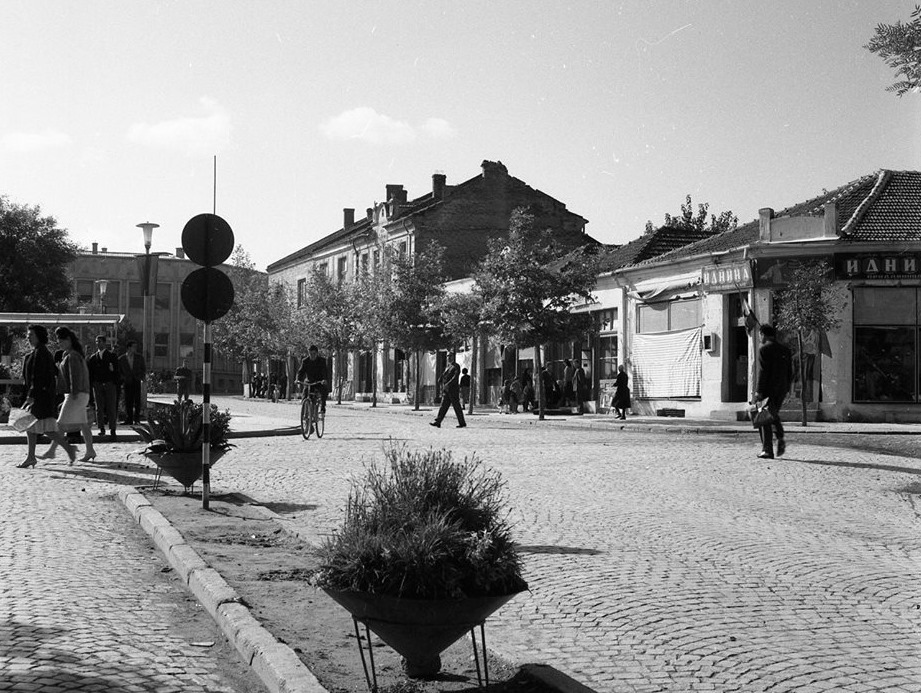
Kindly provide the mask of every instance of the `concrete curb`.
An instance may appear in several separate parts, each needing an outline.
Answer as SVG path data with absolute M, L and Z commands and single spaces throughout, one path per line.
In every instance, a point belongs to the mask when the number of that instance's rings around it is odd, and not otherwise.
M 291 648 L 280 642 L 255 619 L 232 587 L 187 544 L 182 536 L 159 511 L 155 509 L 142 493 L 133 488 L 118 490 L 118 497 L 135 520 L 148 535 L 186 586 L 205 608 L 237 651 L 241 658 L 254 672 L 272 693 L 328 693 L 315 676 Z

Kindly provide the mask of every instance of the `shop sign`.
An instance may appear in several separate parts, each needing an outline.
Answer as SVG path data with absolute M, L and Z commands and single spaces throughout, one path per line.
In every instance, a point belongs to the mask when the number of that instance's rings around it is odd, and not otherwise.
M 760 288 L 783 289 L 787 287 L 790 272 L 799 264 L 804 262 L 815 263 L 826 263 L 829 279 L 833 279 L 832 275 L 833 259 L 831 255 L 806 258 L 759 258 L 754 261 L 754 274 L 756 287 Z
M 921 278 L 921 253 L 903 253 L 890 255 L 880 254 L 835 254 L 835 261 L 836 276 L 840 279 L 864 279 L 881 278 L 886 279 Z
M 705 266 L 702 270 L 701 284 L 704 291 L 715 292 L 725 290 L 730 291 L 742 288 L 752 288 L 751 268 L 749 262 L 740 262 Z

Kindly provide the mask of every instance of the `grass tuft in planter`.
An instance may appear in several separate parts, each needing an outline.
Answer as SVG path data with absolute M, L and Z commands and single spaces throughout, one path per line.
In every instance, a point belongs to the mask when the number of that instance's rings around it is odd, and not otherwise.
M 411 451 L 404 445 L 385 448 L 386 465 L 369 464 L 363 477 L 352 482 L 343 525 L 320 549 L 321 567 L 316 579 L 318 586 L 336 591 L 359 592 L 415 599 L 453 599 L 510 594 L 528 588 L 521 576 L 521 562 L 511 539 L 504 483 L 498 473 L 485 468 L 476 455 L 456 463 L 448 450 Z

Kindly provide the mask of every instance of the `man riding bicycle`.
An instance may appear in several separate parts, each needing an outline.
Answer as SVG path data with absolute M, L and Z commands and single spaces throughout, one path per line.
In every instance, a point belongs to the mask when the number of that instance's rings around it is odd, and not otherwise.
M 325 414 L 326 408 L 328 374 L 326 360 L 319 357 L 319 351 L 317 345 L 311 345 L 308 350 L 308 357 L 303 359 L 296 377 L 299 382 L 303 382 L 307 386 L 302 394 L 303 397 L 307 397 L 311 390 L 320 393 L 321 403 L 321 414 Z

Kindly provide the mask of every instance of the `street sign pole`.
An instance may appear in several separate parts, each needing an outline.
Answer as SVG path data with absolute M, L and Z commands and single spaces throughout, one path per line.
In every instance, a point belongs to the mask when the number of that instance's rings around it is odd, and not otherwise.
M 203 434 L 202 457 L 202 506 L 204 510 L 209 510 L 210 482 L 210 451 L 211 429 L 211 412 L 210 407 L 211 381 L 212 342 L 211 321 L 204 321 L 204 347 L 203 370 L 203 397 L 202 426 Z

